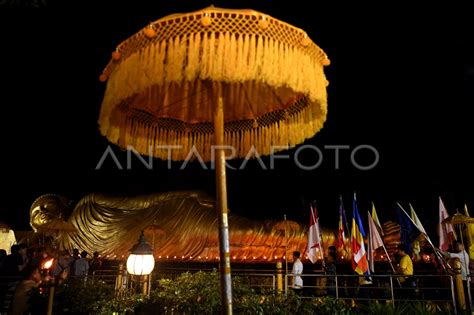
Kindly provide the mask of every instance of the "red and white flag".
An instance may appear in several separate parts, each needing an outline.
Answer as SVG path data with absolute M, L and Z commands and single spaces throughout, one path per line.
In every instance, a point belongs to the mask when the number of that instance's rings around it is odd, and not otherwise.
M 439 199 L 439 222 L 438 226 L 439 244 L 439 248 L 443 251 L 448 251 L 450 243 L 456 239 L 455 233 L 452 224 L 444 222 L 443 221 L 449 217 L 449 215 L 442 201 L 441 196 Z
M 317 210 L 314 204 L 309 207 L 311 212 L 310 217 L 310 224 L 308 234 L 308 244 L 307 253 L 309 260 L 314 264 L 318 259 L 322 258 L 321 255 L 322 251 L 321 248 L 321 234 L 319 224 L 319 219 Z
M 369 211 L 368 216 L 369 236 L 368 240 L 369 256 L 369 266 L 371 271 L 374 272 L 374 254 L 377 249 L 384 246 L 383 240 L 382 239 L 379 233 L 377 226 Z

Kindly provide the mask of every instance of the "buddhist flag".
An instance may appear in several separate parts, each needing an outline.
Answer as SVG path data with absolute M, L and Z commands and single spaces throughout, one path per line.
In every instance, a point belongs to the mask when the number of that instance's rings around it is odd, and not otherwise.
M 321 234 L 319 224 L 319 219 L 317 210 L 314 203 L 310 205 L 310 224 L 308 234 L 308 245 L 307 252 L 309 260 L 314 264 L 318 259 L 319 253 L 322 253 L 321 248 Z
M 419 229 L 411 219 L 409 215 L 405 211 L 399 203 L 397 203 L 398 208 L 397 209 L 397 214 L 400 227 L 400 241 L 404 246 L 405 251 L 408 255 L 412 255 L 412 243 L 420 236 L 421 232 Z
M 356 197 L 354 193 L 353 208 L 352 229 L 351 238 L 352 260 L 352 266 L 355 272 L 361 275 L 369 276 L 368 262 L 367 259 L 364 242 L 364 238 L 365 234 L 360 216 L 357 207 Z
M 384 235 L 383 230 L 376 212 L 375 206 L 373 202 L 372 203 L 372 218 L 376 227 L 377 227 L 378 231 L 382 236 Z
M 345 234 L 345 227 L 347 223 L 345 215 L 345 210 L 344 212 L 342 197 L 340 198 L 339 219 L 338 236 L 338 240 L 337 247 L 341 250 L 345 250 L 345 249 L 347 242 L 347 238 Z
M 439 248 L 443 251 L 448 251 L 451 242 L 456 239 L 453 227 L 451 223 L 443 223 L 443 221 L 449 217 L 449 215 L 442 201 L 441 196 L 439 199 L 439 223 L 438 227 L 439 243 Z
M 372 216 L 368 213 L 369 238 L 368 240 L 370 269 L 373 273 L 374 271 L 374 252 L 379 248 L 384 246 L 383 242 Z
M 420 231 L 422 233 L 426 235 L 427 235 L 426 231 L 423 226 L 416 213 L 414 209 L 411 204 L 409 204 L 411 212 L 411 218 L 417 227 Z

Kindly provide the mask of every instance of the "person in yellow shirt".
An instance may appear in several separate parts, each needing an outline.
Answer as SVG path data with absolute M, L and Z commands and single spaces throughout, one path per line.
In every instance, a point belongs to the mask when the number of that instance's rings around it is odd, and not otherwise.
M 410 257 L 405 251 L 405 245 L 403 244 L 399 244 L 397 250 L 397 254 L 400 258 L 400 262 L 398 266 L 398 273 L 405 276 L 399 278 L 399 280 L 402 286 L 406 288 L 407 287 L 412 287 L 416 286 L 414 277 L 413 276 L 414 272 L 413 267 L 413 263 Z

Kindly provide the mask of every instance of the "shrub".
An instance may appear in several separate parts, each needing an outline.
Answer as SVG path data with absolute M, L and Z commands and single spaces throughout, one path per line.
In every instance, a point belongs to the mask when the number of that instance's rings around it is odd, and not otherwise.
M 53 313 L 58 314 L 95 314 L 99 313 L 105 301 L 109 301 L 113 299 L 114 295 L 114 288 L 100 281 L 87 280 L 89 281 L 77 280 L 55 288 L 54 302 L 53 307 Z M 50 284 L 31 291 L 30 297 L 31 313 L 36 314 L 44 314 L 47 307 L 47 301 L 49 292 Z

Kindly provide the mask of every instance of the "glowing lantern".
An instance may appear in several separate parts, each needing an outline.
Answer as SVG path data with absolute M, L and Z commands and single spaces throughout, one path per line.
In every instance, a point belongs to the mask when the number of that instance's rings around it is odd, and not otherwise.
M 153 256 L 153 252 L 150 245 L 146 242 L 143 231 L 138 242 L 131 250 L 131 254 L 127 260 L 127 270 L 130 274 L 135 275 L 148 275 L 154 270 L 155 260 Z

